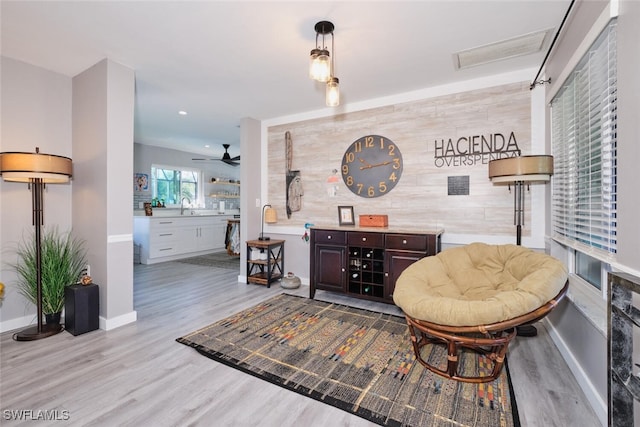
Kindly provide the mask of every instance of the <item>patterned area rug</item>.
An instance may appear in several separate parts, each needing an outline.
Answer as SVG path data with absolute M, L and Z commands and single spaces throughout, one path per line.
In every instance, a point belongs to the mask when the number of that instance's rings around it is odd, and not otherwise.
M 240 266 L 239 256 L 230 256 L 226 251 L 224 252 L 219 252 L 207 254 L 204 255 L 176 260 L 176 262 L 186 263 L 188 264 L 222 268 L 225 269 L 234 269 L 239 270 Z
M 399 317 L 291 295 L 281 294 L 257 305 L 176 340 L 192 347 L 205 356 L 265 380 L 385 426 L 520 426 L 506 369 L 495 382 L 483 384 L 468 384 L 446 379 L 432 373 L 415 361 L 405 320 Z M 469 354 L 462 357 L 465 372 L 488 371 L 481 356 Z M 438 346 L 427 346 L 423 350 L 431 353 L 428 357 L 446 363 L 446 352 Z

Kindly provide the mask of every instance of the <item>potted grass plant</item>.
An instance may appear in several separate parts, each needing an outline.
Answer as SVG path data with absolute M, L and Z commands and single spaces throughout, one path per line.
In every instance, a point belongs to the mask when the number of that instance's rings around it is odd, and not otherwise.
M 71 232 L 61 232 L 56 228 L 43 231 L 41 238 L 41 267 L 42 299 L 42 311 L 46 318 L 48 323 L 60 323 L 60 315 L 64 306 L 64 295 L 66 286 L 78 283 L 86 264 L 86 258 L 85 241 L 73 236 Z M 37 305 L 37 278 L 36 239 L 33 232 L 18 245 L 17 254 L 17 261 L 11 265 L 18 275 L 17 286 L 20 293 L 27 299 Z

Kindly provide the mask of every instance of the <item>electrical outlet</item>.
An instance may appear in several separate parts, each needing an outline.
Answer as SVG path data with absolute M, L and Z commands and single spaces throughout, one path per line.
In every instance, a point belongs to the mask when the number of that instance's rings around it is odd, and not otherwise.
M 144 209 L 144 202 L 139 202 L 138 204 L 138 208 L 140 209 Z
M 88 263 L 85 267 L 86 274 L 87 276 L 91 276 L 90 271 L 90 266 Z
M 259 198 L 256 198 L 255 202 L 255 206 L 259 208 L 261 206 L 261 202 Z

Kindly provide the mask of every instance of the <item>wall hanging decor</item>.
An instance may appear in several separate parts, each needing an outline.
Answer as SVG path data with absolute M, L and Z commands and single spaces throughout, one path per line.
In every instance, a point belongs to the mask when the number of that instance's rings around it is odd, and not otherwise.
M 403 160 L 399 149 L 390 139 L 379 135 L 367 135 L 358 139 L 348 147 L 343 156 L 341 165 L 342 177 L 348 189 L 360 197 L 370 198 L 382 196 L 391 191 L 397 184 L 402 174 L 403 168 Z
M 286 156 L 286 208 L 287 218 L 291 217 L 292 212 L 300 211 L 302 206 L 302 197 L 304 194 L 301 178 L 301 174 L 299 170 L 292 170 L 293 148 L 291 135 L 289 131 L 285 132 Z
M 142 173 L 135 173 L 134 176 L 134 191 L 148 191 L 149 189 L 149 178 L 148 174 Z

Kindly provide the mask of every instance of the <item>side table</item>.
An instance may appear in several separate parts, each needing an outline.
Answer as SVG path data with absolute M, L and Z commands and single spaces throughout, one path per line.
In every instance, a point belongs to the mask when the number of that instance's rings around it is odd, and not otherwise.
M 246 258 L 247 268 L 247 284 L 251 283 L 265 285 L 269 288 L 271 283 L 282 278 L 284 270 L 284 240 L 250 240 L 246 242 L 247 248 Z

